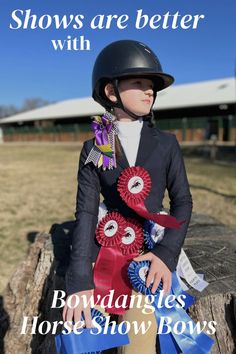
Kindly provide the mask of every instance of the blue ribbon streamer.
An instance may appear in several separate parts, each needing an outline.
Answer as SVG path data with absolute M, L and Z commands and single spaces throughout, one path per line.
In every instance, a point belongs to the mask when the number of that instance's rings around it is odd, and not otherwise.
M 87 328 L 83 329 L 82 333 L 78 334 L 71 332 L 67 334 L 60 334 L 55 337 L 55 342 L 57 354 L 100 354 L 104 350 L 129 344 L 129 339 L 127 334 L 120 334 L 118 331 L 118 325 L 112 327 L 108 325 L 106 333 L 100 332 L 102 333 L 96 334 L 98 328 L 93 328 L 89 329 Z M 96 322 L 102 327 L 104 327 L 106 319 L 102 314 L 102 313 L 95 309 L 91 309 L 91 314 L 93 318 L 97 317 Z
M 184 302 L 185 304 L 183 308 L 186 310 L 190 308 L 196 301 L 196 298 L 192 296 L 182 289 L 182 288 L 179 282 L 175 271 L 174 273 L 173 271 L 172 276 L 172 285 L 171 290 L 172 294 L 173 294 L 177 297 L 181 295 L 183 296 L 184 294 L 185 298 Z
M 178 354 L 182 352 L 184 354 L 205 354 L 209 353 L 214 342 L 214 341 L 203 332 L 199 333 L 195 330 L 190 334 L 190 327 L 195 328 L 195 324 L 183 308 L 175 306 L 179 303 L 175 301 L 172 308 L 158 307 L 158 301 L 162 284 L 160 283 L 155 295 L 155 300 L 153 303 L 155 310 L 155 314 L 159 329 L 160 327 L 160 317 L 166 317 L 172 320 L 167 324 L 171 330 L 170 332 L 165 334 L 160 333 L 159 338 L 160 340 L 161 352 L 164 353 Z M 146 280 L 141 274 L 145 274 L 145 270 L 150 267 L 150 262 L 146 261 L 138 262 L 132 261 L 129 266 L 128 271 L 129 277 L 134 288 L 146 295 L 150 295 L 152 286 L 151 284 L 148 289 L 145 284 Z M 181 287 L 179 286 L 177 277 L 174 272 L 172 275 L 172 293 L 177 296 L 183 293 Z M 185 332 L 176 334 L 176 327 L 174 331 L 174 328 L 179 321 L 186 324 Z M 189 297 L 186 307 L 190 305 L 195 298 Z M 191 327 L 187 325 L 191 323 Z M 164 325 L 167 325 L 166 321 Z

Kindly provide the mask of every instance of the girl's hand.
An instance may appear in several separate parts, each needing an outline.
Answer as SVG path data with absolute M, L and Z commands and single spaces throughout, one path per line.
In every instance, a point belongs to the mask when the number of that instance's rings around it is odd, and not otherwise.
M 70 297 L 67 297 L 65 307 L 64 305 L 63 312 L 63 321 L 70 321 L 75 323 L 81 321 L 82 312 L 83 313 L 85 321 L 85 327 L 89 328 L 93 327 L 92 322 L 90 306 L 85 307 L 83 298 L 81 296 L 85 297 L 87 298 L 86 303 L 90 304 L 89 303 L 89 298 L 93 295 L 93 291 L 91 290 L 87 290 L 85 291 L 81 291 L 73 294 L 73 298 L 70 304 L 71 307 L 68 306 L 68 298 Z M 78 305 L 79 306 L 75 307 L 74 306 L 76 302 L 76 296 L 77 298 Z
M 153 282 L 152 288 L 151 290 L 153 294 L 155 293 L 161 280 L 162 280 L 164 293 L 166 293 L 170 292 L 171 288 L 172 278 L 171 272 L 164 262 L 152 253 L 150 252 L 149 252 L 145 254 L 134 258 L 134 261 L 144 261 L 146 260 L 151 262 L 150 268 L 148 274 L 146 281 L 146 287 L 149 287 L 152 282 Z

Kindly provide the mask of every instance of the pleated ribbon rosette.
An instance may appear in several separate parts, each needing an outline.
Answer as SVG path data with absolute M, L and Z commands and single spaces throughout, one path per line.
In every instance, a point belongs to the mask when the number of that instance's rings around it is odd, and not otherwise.
M 138 166 L 127 168 L 122 172 L 118 180 L 117 189 L 123 201 L 132 209 L 139 215 L 148 220 L 151 220 L 155 222 L 164 227 L 179 229 L 184 222 L 185 221 L 179 221 L 174 217 L 166 214 L 156 213 L 150 213 L 147 209 L 144 203 L 145 199 L 149 194 L 151 190 L 151 180 L 150 176 L 147 171 L 143 167 Z
M 101 246 L 101 248 L 94 267 L 94 280 L 95 284 L 94 297 L 98 304 L 102 304 L 105 306 L 106 312 L 119 315 L 124 313 L 129 308 L 130 298 L 129 298 L 132 292 L 132 288 L 127 273 L 128 265 L 133 258 L 139 255 L 140 250 L 143 244 L 143 233 L 141 225 L 135 220 L 130 218 L 126 219 L 117 212 L 110 212 L 99 223 L 96 230 L 96 236 L 97 240 Z M 127 299 L 125 306 L 117 300 L 122 295 L 126 295 Z M 109 297 L 105 297 L 114 291 L 111 302 L 109 301 Z
M 160 243 L 164 236 L 165 228 L 162 226 L 156 223 L 151 220 L 145 220 L 143 227 L 144 235 L 144 243 L 145 243 L 148 250 L 149 250 L 153 249 L 156 244 Z M 165 213 L 163 214 L 167 215 L 167 213 Z

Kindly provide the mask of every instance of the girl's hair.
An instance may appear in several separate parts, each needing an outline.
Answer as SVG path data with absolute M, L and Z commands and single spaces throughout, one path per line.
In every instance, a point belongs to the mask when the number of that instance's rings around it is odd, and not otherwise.
M 115 139 L 115 151 L 116 159 L 119 159 L 122 155 L 122 150 L 120 142 L 118 137 L 116 134 Z M 154 115 L 152 110 L 148 115 L 143 118 L 144 121 L 148 121 L 148 125 L 149 127 L 153 127 L 154 125 Z M 106 110 L 110 113 L 114 115 L 114 106 L 113 108 L 110 104 L 110 107 L 106 107 Z M 105 93 L 106 92 L 102 93 L 105 94 Z M 116 118 L 115 119 L 116 121 Z
M 115 137 L 115 151 L 116 159 L 119 159 L 122 155 L 121 145 L 119 139 L 117 135 Z

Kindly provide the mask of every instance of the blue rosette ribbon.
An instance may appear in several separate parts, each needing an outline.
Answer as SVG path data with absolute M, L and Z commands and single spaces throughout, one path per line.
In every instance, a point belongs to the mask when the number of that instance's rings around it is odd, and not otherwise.
M 149 250 L 153 249 L 154 246 L 161 241 L 164 235 L 164 232 L 165 228 L 159 225 L 153 221 L 151 220 L 145 220 L 143 227 L 144 237 L 144 241 L 146 245 Z
M 129 339 L 127 334 L 120 334 L 118 331 L 118 326 L 108 326 L 105 333 L 103 330 L 99 331 L 101 333 L 98 333 L 98 328 L 84 328 L 82 332 L 78 334 L 71 332 L 67 334 L 60 334 L 55 337 L 55 343 L 57 354 L 100 354 L 104 350 L 129 344 Z M 91 311 L 92 318 L 95 319 L 101 330 L 105 326 L 106 318 L 101 312 L 93 308 Z
M 159 338 L 161 350 L 161 353 L 166 353 L 177 354 L 181 353 L 186 354 L 209 354 L 214 341 L 203 332 L 198 333 L 196 330 L 196 325 L 178 302 L 177 300 L 171 302 L 173 307 L 167 308 L 164 303 L 159 307 L 158 302 L 162 288 L 162 284 L 161 282 L 155 294 L 151 293 L 152 284 L 147 288 L 145 284 L 146 282 L 146 276 L 149 270 L 150 262 L 146 261 L 137 262 L 133 261 L 129 264 L 128 274 L 133 287 L 141 293 L 147 296 L 155 295 L 154 300 L 152 304 L 155 310 L 155 315 L 158 327 L 160 329 L 161 318 L 164 318 L 164 324 L 170 330 L 163 333 L 159 333 Z M 172 294 L 177 294 L 182 293 L 178 284 L 178 280 L 175 271 L 172 275 Z M 185 331 L 177 331 L 178 323 L 183 323 L 185 327 Z M 190 331 L 190 327 L 195 330 Z M 186 307 L 192 303 L 190 302 Z

